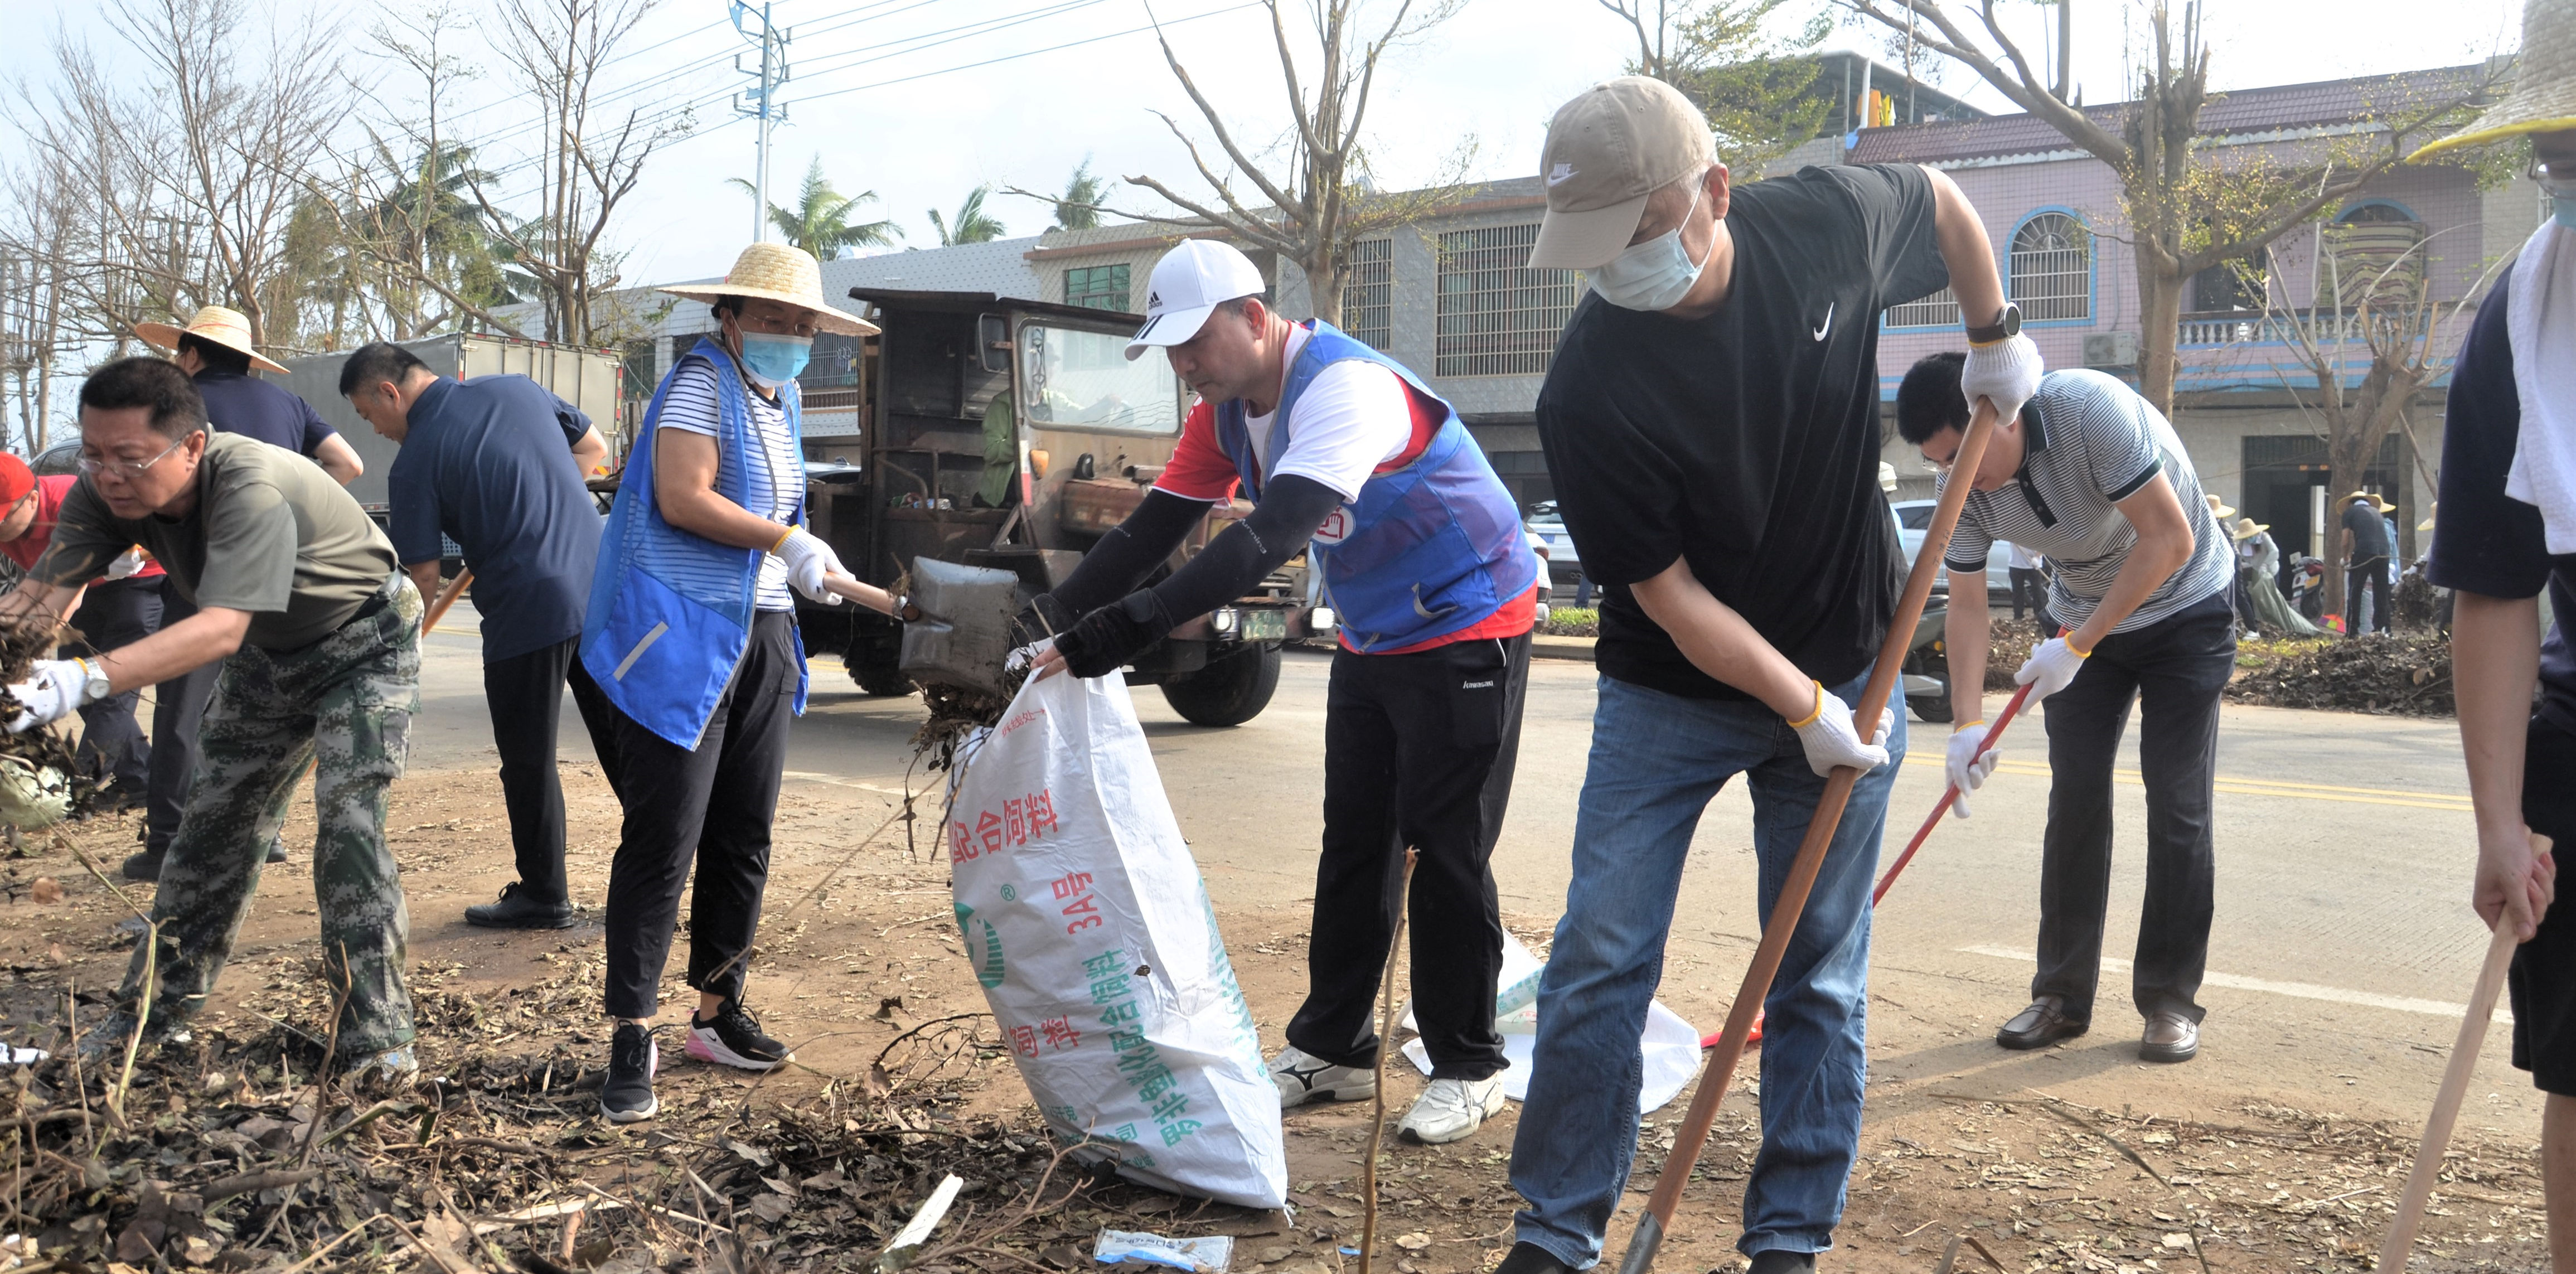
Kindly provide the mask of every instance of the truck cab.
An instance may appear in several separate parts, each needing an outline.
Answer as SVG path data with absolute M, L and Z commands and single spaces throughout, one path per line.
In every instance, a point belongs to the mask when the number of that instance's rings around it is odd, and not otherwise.
M 1123 350 L 1143 316 L 977 293 L 851 290 L 883 333 L 817 352 L 818 371 L 802 379 L 811 525 L 859 579 L 894 590 L 916 557 L 1003 569 L 1018 575 L 1022 600 L 1061 584 L 1091 545 L 1137 506 L 1174 451 L 1190 396 L 1158 348 L 1130 363 Z M 1181 716 L 1202 725 L 1235 725 L 1256 716 L 1276 688 L 1282 642 L 1333 635 L 1330 608 L 1317 604 L 1301 554 L 1235 604 L 1184 622 L 1127 668 L 1130 685 L 1156 685 Z M 799 599 L 800 617 L 811 651 L 839 645 L 852 678 L 870 694 L 901 695 L 913 689 L 899 667 L 900 622 L 850 607 L 824 607 Z M 1163 569 L 1172 570 L 1252 506 L 1239 500 L 1212 509 Z

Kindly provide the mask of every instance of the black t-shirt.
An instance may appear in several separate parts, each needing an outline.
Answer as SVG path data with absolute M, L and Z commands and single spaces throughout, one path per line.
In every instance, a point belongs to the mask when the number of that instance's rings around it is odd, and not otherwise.
M 1881 310 L 1938 291 L 1949 278 L 1934 237 L 1934 191 L 1918 166 L 1824 166 L 1736 188 L 1726 220 L 1736 252 L 1729 296 L 1717 313 L 1691 321 L 1626 310 L 1587 295 L 1564 332 L 1535 410 L 1557 502 L 1589 576 L 1605 586 L 1596 663 L 1606 676 L 1678 696 L 1718 700 L 1750 697 L 1696 669 L 1636 602 L 1629 588 L 1685 558 L 1698 580 L 1811 677 L 1833 686 L 1862 674 L 1877 656 L 1899 592 L 1902 551 L 1877 476 L 1881 439 L 1876 341 Z
M 2385 558 L 2390 552 L 2385 521 L 2373 501 L 2353 501 L 2347 503 L 2341 522 L 2342 527 L 2352 533 L 2352 545 L 2348 560 L 2352 564 L 2364 563 L 2374 558 Z
M 2550 555 L 2539 508 L 2505 495 L 2506 477 L 2519 443 L 2520 401 L 2507 333 L 2508 286 L 2501 280 L 2484 301 L 2453 368 L 2446 413 L 2439 500 L 2442 507 L 2427 576 L 2436 585 L 2502 599 L 2533 598 L 2546 586 L 2557 619 L 2541 648 L 2539 713 L 2561 729 L 2576 734 L 2576 659 L 2565 634 L 2566 618 L 2576 614 L 2576 555 Z

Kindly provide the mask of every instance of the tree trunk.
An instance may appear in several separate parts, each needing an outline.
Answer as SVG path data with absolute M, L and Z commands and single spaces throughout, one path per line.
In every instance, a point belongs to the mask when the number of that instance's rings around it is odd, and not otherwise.
M 2341 519 L 2344 507 L 2342 497 L 2360 486 L 2361 467 L 2346 457 L 2345 449 L 2329 445 L 2328 490 L 2323 539 L 2324 582 L 2327 614 L 2342 615 L 2346 607 L 2346 564 L 2342 541 Z
M 2171 274 L 2169 260 L 2143 233 L 2134 245 L 2135 272 L 2140 302 L 2138 393 L 2171 420 L 2178 369 L 2179 316 L 2185 280 Z
M 1339 328 L 1348 329 L 1343 321 L 1344 299 L 1347 280 L 1346 267 L 1337 254 L 1348 249 L 1340 245 L 1325 244 L 1320 251 L 1301 264 L 1306 274 L 1313 317 Z

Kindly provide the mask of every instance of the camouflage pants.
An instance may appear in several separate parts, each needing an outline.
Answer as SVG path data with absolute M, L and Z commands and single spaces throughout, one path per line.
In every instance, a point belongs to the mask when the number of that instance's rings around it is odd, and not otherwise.
M 279 833 L 296 782 L 308 761 L 316 762 L 317 839 L 313 867 L 328 994 L 348 994 L 338 1033 L 343 1056 L 357 1056 L 407 1044 L 416 1034 L 406 980 L 408 917 L 397 866 L 384 835 L 387 789 L 405 768 L 411 719 L 420 707 L 418 626 L 424 603 L 407 577 L 389 584 L 388 604 L 305 648 L 283 652 L 245 646 L 223 662 L 200 732 L 201 755 L 182 818 L 163 865 L 152 915 L 162 934 L 150 1024 L 155 1035 L 177 1027 L 204 1006 L 232 949 L 255 894 L 267 846 Z M 144 989 L 144 956 L 138 947 L 122 996 L 130 1005 Z

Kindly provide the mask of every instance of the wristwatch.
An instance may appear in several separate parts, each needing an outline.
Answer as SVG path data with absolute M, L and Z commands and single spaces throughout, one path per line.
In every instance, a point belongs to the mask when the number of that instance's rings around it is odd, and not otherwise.
M 1964 333 L 1972 344 L 1984 345 L 2007 339 L 2020 333 L 2022 324 L 2022 315 L 2017 305 L 2008 302 L 1993 325 L 1978 327 L 1967 327 Z
M 110 697 L 111 681 L 101 666 L 86 659 L 75 659 L 75 663 L 80 667 L 85 677 L 84 692 L 84 703 L 95 703 Z

